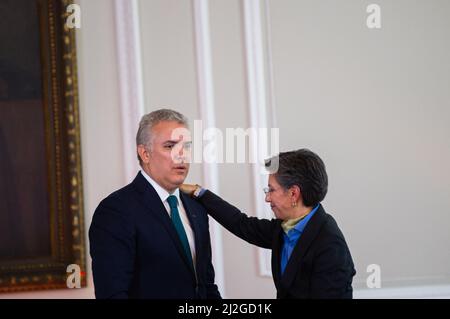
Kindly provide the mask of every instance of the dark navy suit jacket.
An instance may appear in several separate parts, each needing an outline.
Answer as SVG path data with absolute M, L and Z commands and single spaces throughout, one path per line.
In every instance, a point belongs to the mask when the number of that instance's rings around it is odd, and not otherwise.
M 349 249 L 342 233 L 333 217 L 324 211 L 322 204 L 308 222 L 289 259 L 285 271 L 281 275 L 281 255 L 283 243 L 281 220 L 277 219 L 267 220 L 248 216 L 210 191 L 206 191 L 198 200 L 204 205 L 210 215 L 231 232 L 249 243 L 272 250 L 272 270 L 273 278 L 277 291 L 277 298 L 287 299 L 292 298 L 313 298 L 317 299 L 332 298 L 352 298 L 352 278 L 356 273 Z
M 174 299 L 221 298 L 217 287 L 214 283 L 214 271 L 211 260 L 211 248 L 207 213 L 203 207 L 180 191 L 180 197 L 186 210 L 195 237 L 196 259 L 196 274 L 186 258 L 180 241 L 169 215 L 155 189 L 139 172 L 133 182 L 110 195 L 101 202 L 95 211 L 89 232 L 90 246 L 96 298 L 149 298 Z

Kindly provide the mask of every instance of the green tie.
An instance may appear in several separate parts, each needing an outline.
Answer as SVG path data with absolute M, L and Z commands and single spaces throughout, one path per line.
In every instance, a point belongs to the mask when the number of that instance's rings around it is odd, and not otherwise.
M 179 213 L 177 206 L 177 197 L 173 195 L 171 195 L 166 199 L 169 204 L 171 212 L 171 219 L 180 239 L 186 255 L 192 266 L 193 264 L 192 257 L 190 248 L 187 236 L 184 229 Z

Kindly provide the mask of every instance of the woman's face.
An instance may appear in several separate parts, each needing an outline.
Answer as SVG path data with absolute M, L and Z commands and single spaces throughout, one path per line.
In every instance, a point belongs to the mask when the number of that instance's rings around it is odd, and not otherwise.
M 290 213 L 292 209 L 292 199 L 288 190 L 283 189 L 281 185 L 277 181 L 274 174 L 270 174 L 268 181 L 268 191 L 266 194 L 265 201 L 270 203 L 271 208 L 274 213 L 276 218 L 284 220 L 289 219 Z

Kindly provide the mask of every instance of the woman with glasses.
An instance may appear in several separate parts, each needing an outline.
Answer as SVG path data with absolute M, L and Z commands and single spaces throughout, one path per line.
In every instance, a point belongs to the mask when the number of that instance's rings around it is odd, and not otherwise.
M 284 152 L 266 162 L 267 169 L 277 165 L 276 171 L 271 171 L 268 180 L 268 186 L 264 190 L 266 196 L 265 200 L 269 203 L 276 218 L 271 220 L 247 216 L 238 209 L 210 191 L 198 185 L 183 185 L 180 189 L 189 194 L 205 207 L 213 218 L 233 234 L 254 245 L 272 250 L 272 273 L 277 292 L 277 298 L 352 298 L 352 279 L 356 272 L 349 249 L 342 233 L 333 217 L 326 213 L 321 203 L 327 193 L 328 179 L 324 163 L 319 156 L 307 149 L 301 149 L 296 151 Z

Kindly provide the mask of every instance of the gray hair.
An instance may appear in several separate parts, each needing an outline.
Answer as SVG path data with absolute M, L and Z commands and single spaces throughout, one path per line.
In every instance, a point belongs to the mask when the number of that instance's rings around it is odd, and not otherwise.
M 136 146 L 143 145 L 147 147 L 151 147 L 152 135 L 152 130 L 154 126 L 163 121 L 172 121 L 177 122 L 184 125 L 188 128 L 188 119 L 182 114 L 176 111 L 169 109 L 159 109 L 144 115 L 140 121 L 139 126 L 136 137 Z M 137 155 L 138 159 L 141 165 L 141 160 L 138 153 Z

